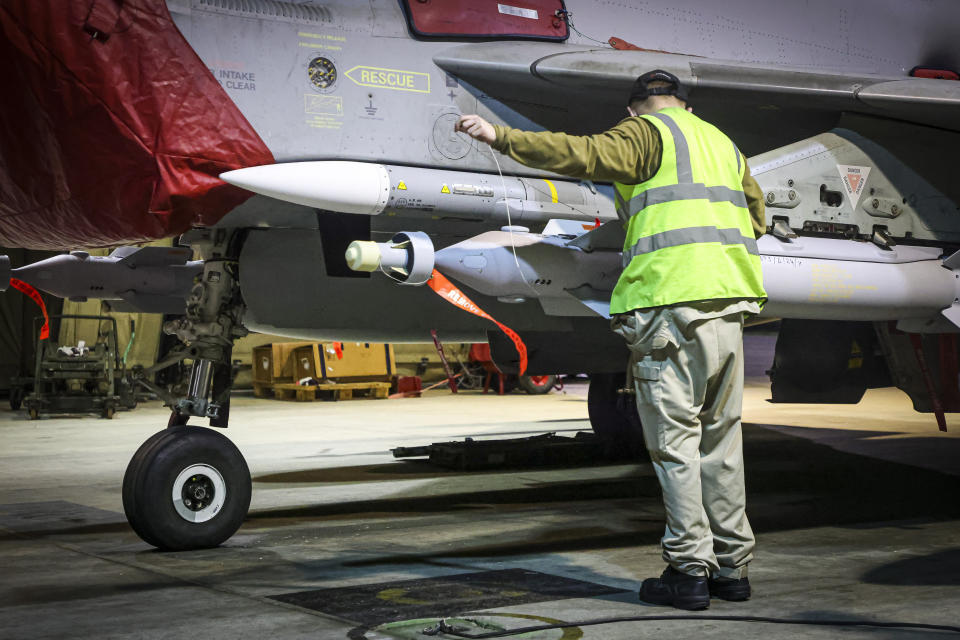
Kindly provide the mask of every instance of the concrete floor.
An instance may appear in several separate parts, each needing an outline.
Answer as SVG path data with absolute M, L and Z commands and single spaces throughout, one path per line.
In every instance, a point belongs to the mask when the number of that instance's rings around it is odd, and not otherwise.
M 587 429 L 586 385 L 570 385 L 562 395 L 499 397 L 435 391 L 420 399 L 305 404 L 237 398 L 228 434 L 245 454 L 255 481 L 250 517 L 236 536 L 219 549 L 177 553 L 156 553 L 132 533 L 121 514 L 120 482 L 129 457 L 167 418 L 160 406 L 144 406 L 108 422 L 94 417 L 27 420 L 22 412 L 0 411 L 0 638 L 423 638 L 421 631 L 439 616 L 470 615 L 492 629 L 620 616 L 673 615 L 676 610 L 641 605 L 634 594 L 640 580 L 662 571 L 658 540 L 663 528 L 659 492 L 648 465 L 601 465 L 568 469 L 459 473 L 391 459 L 388 449 L 473 436 L 505 437 Z M 949 434 L 938 434 L 932 417 L 913 413 L 906 396 L 895 390 L 874 390 L 857 406 L 771 405 L 767 383 L 756 377 L 748 385 L 744 410 L 750 516 L 760 541 L 750 575 L 756 595 L 749 603 L 714 602 L 707 614 L 960 624 L 960 416 L 949 417 Z M 887 638 L 931 636 L 931 632 L 693 620 L 630 622 L 539 632 L 523 637 L 544 639 L 674 637 Z

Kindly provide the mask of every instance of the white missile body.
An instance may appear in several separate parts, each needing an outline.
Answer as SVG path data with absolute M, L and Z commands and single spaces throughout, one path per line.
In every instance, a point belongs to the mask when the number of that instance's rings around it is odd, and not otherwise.
M 363 215 L 378 215 L 386 208 L 390 191 L 389 176 L 385 165 L 365 162 L 337 161 L 309 161 L 257 166 L 222 173 L 219 177 L 229 183 L 256 193 L 285 201 L 321 209 Z
M 475 172 L 465 172 L 354 161 L 310 161 L 257 166 L 230 171 L 219 175 L 224 181 L 264 196 L 324 210 L 374 216 L 382 214 L 414 217 L 449 218 L 519 223 L 546 222 L 551 219 L 566 219 L 593 222 L 597 219 L 608 221 L 616 217 L 612 201 L 600 194 L 592 184 L 565 180 L 511 177 Z

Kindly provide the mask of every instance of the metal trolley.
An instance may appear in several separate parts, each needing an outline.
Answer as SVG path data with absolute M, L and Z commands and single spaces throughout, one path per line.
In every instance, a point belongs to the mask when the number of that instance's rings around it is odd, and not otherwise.
M 23 381 L 15 392 L 19 394 L 31 419 L 38 419 L 41 414 L 62 413 L 97 413 L 110 420 L 119 408 L 132 408 L 137 404 L 132 388 L 125 380 L 125 369 L 118 350 L 116 320 L 110 317 L 86 315 L 52 315 L 49 320 L 89 320 L 97 322 L 97 340 L 87 351 L 77 354 L 67 354 L 60 351 L 60 345 L 49 339 L 39 341 L 40 317 L 34 320 L 34 334 L 37 338 L 35 371 L 33 381 Z M 103 331 L 104 322 L 109 323 L 108 329 Z M 29 385 L 33 391 L 25 393 Z

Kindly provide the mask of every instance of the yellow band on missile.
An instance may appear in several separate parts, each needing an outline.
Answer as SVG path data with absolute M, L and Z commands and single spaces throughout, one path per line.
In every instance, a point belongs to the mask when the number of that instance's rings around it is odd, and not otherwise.
M 550 190 L 552 203 L 558 203 L 558 196 L 556 188 L 554 184 L 550 180 L 544 179 L 544 181 L 548 186 Z

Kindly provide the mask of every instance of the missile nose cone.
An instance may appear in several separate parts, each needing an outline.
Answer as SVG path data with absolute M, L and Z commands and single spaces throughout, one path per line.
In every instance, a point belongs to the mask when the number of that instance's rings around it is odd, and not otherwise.
M 365 215 L 377 215 L 383 211 L 389 198 L 390 180 L 386 167 L 376 163 L 349 161 L 314 161 L 265 165 L 234 170 L 220 174 L 220 178 L 229 183 L 256 193 L 285 201 L 326 210 Z
M 8 288 L 12 273 L 10 258 L 5 255 L 0 255 L 0 292 L 4 291 Z
M 351 270 L 371 272 L 376 271 L 380 263 L 380 251 L 376 242 L 370 241 L 352 241 L 348 247 L 345 254 L 346 262 Z

